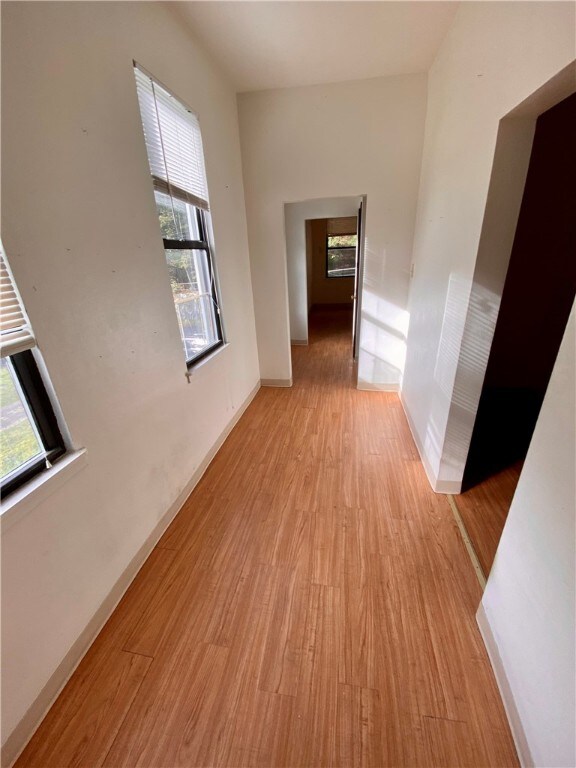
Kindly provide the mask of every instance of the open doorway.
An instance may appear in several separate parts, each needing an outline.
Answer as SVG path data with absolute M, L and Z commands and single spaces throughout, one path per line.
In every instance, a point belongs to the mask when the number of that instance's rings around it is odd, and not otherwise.
M 321 329 L 323 337 L 330 332 L 347 335 L 351 361 L 356 351 L 355 331 L 358 326 L 361 293 L 358 288 L 362 280 L 363 246 L 363 226 L 359 211 L 365 201 L 362 196 L 343 198 L 326 198 L 285 204 L 286 249 L 291 343 L 292 348 L 313 343 L 313 328 Z
M 463 493 L 457 497 L 457 504 L 485 574 L 490 571 L 506 518 L 536 423 L 576 293 L 576 143 L 576 94 L 573 94 L 538 116 L 515 234 L 464 474 Z
M 358 217 L 354 216 L 306 219 L 306 252 L 308 268 L 311 274 L 309 304 L 309 326 L 318 324 L 339 329 L 348 334 L 352 347 L 353 327 L 353 314 L 358 238 Z

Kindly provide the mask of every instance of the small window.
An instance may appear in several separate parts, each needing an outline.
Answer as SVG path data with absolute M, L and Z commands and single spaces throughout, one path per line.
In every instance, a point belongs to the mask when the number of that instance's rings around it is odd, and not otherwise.
M 32 351 L 36 345 L 35 339 L 11 274 L 6 258 L 2 251 L 0 255 L 1 271 L 1 303 L 2 317 L 0 325 L 0 401 L 2 406 L 0 424 L 0 465 L 1 491 L 4 496 L 47 468 L 57 459 L 65 453 L 65 446 L 52 405 Z
M 140 109 L 161 232 L 163 237 L 166 261 L 175 307 L 177 320 L 187 365 L 190 366 L 223 344 L 223 336 L 220 305 L 211 238 L 211 222 L 200 127 L 196 115 L 139 67 L 135 65 L 135 72 Z
M 327 251 L 326 274 L 328 278 L 355 277 L 356 263 L 357 233 L 352 234 L 328 234 L 327 239 Z

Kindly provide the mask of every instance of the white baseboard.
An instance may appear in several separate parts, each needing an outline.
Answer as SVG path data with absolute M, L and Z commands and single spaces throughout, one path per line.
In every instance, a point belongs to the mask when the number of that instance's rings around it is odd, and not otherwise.
M 401 392 L 400 391 L 399 397 L 406 419 L 419 454 L 429 482 L 433 490 L 436 490 L 437 480 L 436 475 L 429 462 L 412 419 Z M 448 493 L 457 493 L 460 491 L 448 491 Z
M 440 494 L 445 494 L 458 495 L 461 491 L 462 481 L 445 481 L 439 480 L 430 463 L 422 445 L 408 409 L 402 396 L 402 392 L 400 390 L 399 395 L 400 402 L 404 411 L 412 436 L 415 443 L 428 479 L 433 491 Z
M 499 653 L 497 644 L 482 604 L 481 603 L 475 616 L 486 648 L 500 693 L 514 741 L 520 762 L 523 768 L 531 768 L 535 766 L 515 700 Z
M 368 391 L 391 392 L 399 392 L 399 384 L 380 384 L 363 381 L 357 381 L 357 390 Z
M 308 346 L 308 339 L 291 339 L 290 343 L 291 345 L 295 345 Z
M 458 495 L 461 493 L 462 486 L 462 482 L 458 481 L 436 480 L 435 488 L 433 485 L 433 490 L 437 493 L 441 494 Z
M 124 571 L 80 635 L 2 747 L 1 756 L 1 766 L 7 768 L 15 762 L 44 718 L 46 714 L 109 618 L 162 535 L 181 508 L 205 472 L 214 457 L 261 387 L 259 382 L 248 395 L 210 449 L 190 480 L 158 523 Z
M 287 379 L 261 379 L 260 382 L 261 386 L 272 387 L 290 387 L 294 384 L 292 378 Z

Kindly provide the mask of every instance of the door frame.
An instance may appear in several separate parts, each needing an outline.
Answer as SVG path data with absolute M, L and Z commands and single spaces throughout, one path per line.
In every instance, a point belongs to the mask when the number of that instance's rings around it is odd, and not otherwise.
M 365 245 L 367 195 L 362 195 L 358 215 L 357 252 L 355 281 L 354 285 L 352 345 L 352 353 L 353 359 L 357 364 L 360 347 L 361 325 L 361 316 L 363 289 Z M 357 383 L 358 371 L 358 366 L 355 365 L 356 384 Z

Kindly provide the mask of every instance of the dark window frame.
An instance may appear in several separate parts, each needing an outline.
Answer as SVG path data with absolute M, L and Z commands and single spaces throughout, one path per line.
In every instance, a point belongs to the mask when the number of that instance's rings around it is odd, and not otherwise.
M 48 468 L 48 464 L 51 464 L 65 454 L 67 450 L 54 409 L 34 356 L 31 349 L 9 356 L 14 373 L 19 383 L 29 408 L 46 454 L 32 463 L 27 463 L 20 471 L 16 470 L 2 480 L 0 491 L 3 497 L 11 493 Z
M 208 238 L 208 228 L 206 222 L 206 211 L 188 202 L 186 204 L 193 210 L 198 226 L 198 230 L 202 238 L 201 240 L 171 239 L 163 238 L 164 250 L 203 250 L 207 256 L 207 263 L 210 280 L 211 295 L 214 308 L 214 318 L 218 339 L 215 343 L 210 345 L 193 357 L 186 360 L 186 365 L 189 370 L 203 359 L 224 345 L 224 337 L 220 313 L 220 305 L 216 283 L 216 274 L 214 266 L 212 250 Z
M 172 289 L 186 365 L 188 370 L 226 344 L 217 272 L 217 260 L 214 255 L 202 137 L 198 117 L 179 97 L 133 60 L 139 106 L 161 231 L 163 238 L 165 252 L 182 250 L 195 251 L 194 259 L 196 263 L 199 292 L 202 331 L 187 336 L 181 311 L 181 300 L 176 294 L 171 276 Z M 187 221 L 196 220 L 197 231 L 183 230 L 178 222 L 175 203 L 185 204 Z M 175 227 L 165 228 L 160 209 L 167 206 L 158 198 L 157 193 L 170 199 Z M 188 137 L 187 152 L 182 152 L 177 122 L 182 120 L 187 126 L 183 134 Z M 194 296 L 181 296 L 182 300 L 194 300 Z M 166 252 L 166 262 L 171 269 L 170 258 Z M 169 131 L 164 137 L 164 127 Z M 170 132 L 176 129 L 176 137 Z M 192 236 L 199 239 L 186 239 Z M 193 353 L 200 346 L 200 351 Z
M 338 236 L 327 232 L 326 241 L 325 277 L 330 280 L 335 279 L 354 279 L 355 273 L 351 275 L 338 275 L 330 274 L 329 267 L 329 254 L 331 250 L 339 250 L 337 251 L 348 250 L 353 251 L 356 258 L 357 246 L 329 246 L 329 241 L 330 237 L 341 236 L 357 236 L 358 232 L 349 232 L 347 233 L 338 233 Z

